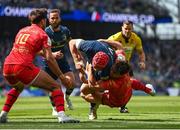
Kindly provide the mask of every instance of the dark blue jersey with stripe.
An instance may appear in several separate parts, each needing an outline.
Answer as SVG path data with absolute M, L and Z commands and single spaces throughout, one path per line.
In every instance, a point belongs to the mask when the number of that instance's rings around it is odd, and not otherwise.
M 60 28 L 59 31 L 54 32 L 51 26 L 46 27 L 45 31 L 46 31 L 47 34 L 51 40 L 52 44 L 52 52 L 60 51 L 61 49 L 61 51 L 64 55 L 65 56 L 63 58 L 59 59 L 57 59 L 57 62 L 62 72 L 65 73 L 71 71 L 71 69 L 68 63 L 67 58 L 65 55 L 65 53 L 66 55 L 68 51 L 69 52 L 67 48 L 68 48 L 68 43 L 71 37 L 70 31 L 67 27 L 60 25 L 59 28 Z M 45 66 L 46 73 L 47 71 L 54 79 L 58 79 L 57 78 L 51 71 L 47 64 Z
M 108 55 L 110 60 L 109 61 L 107 65 L 103 70 L 94 72 L 94 77 L 95 75 L 96 80 L 100 80 L 100 79 L 104 80 L 108 79 L 110 74 L 110 70 L 112 66 L 115 61 L 115 52 L 108 44 L 104 43 L 94 40 L 84 40 L 86 41 L 81 41 L 81 43 L 79 45 L 79 50 L 85 54 L 88 62 L 91 63 L 92 63 L 92 60 L 94 56 L 97 52 L 102 51 Z
M 51 26 L 48 26 L 45 30 L 51 40 L 52 44 L 52 52 L 59 51 L 59 50 L 64 51 L 64 46 L 67 46 L 67 43 L 71 37 L 70 30 L 66 27 L 61 25 L 59 26 L 60 30 L 55 32 L 54 32 Z

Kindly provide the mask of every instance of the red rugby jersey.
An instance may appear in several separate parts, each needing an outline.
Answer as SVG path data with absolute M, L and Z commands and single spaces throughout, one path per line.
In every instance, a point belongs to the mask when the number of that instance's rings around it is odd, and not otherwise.
M 130 76 L 127 74 L 117 79 L 113 79 L 113 80 L 111 79 L 101 82 L 100 86 L 102 86 L 105 90 L 109 90 L 109 97 L 111 104 L 114 104 L 114 108 L 116 106 L 120 107 L 118 106 L 122 106 L 126 104 L 127 104 L 127 103 L 130 99 L 132 95 L 132 90 Z
M 16 36 L 15 41 L 13 45 L 13 47 L 10 53 L 6 58 L 4 64 L 21 64 L 27 66 L 32 63 L 37 53 L 38 52 L 44 48 L 51 47 L 51 46 L 48 42 L 48 37 L 44 30 L 35 24 L 30 25 L 32 26 L 28 26 L 26 27 L 21 29 Z

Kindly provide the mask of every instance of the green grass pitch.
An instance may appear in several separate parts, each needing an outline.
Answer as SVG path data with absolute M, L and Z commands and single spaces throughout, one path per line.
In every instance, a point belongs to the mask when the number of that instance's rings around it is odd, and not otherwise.
M 106 106 L 101 105 L 98 111 L 98 119 L 92 121 L 88 120 L 89 104 L 79 97 L 71 97 L 75 109 L 73 111 L 67 110 L 66 111 L 67 114 L 81 120 L 81 123 L 75 124 L 60 124 L 56 118 L 51 115 L 51 106 L 48 97 L 39 97 L 19 98 L 13 107 L 9 115 L 9 122 L 5 124 L 0 124 L 0 129 L 134 129 L 132 128 L 141 129 L 158 129 L 165 128 L 169 129 L 180 128 L 180 97 L 156 96 L 157 97 L 143 96 L 133 96 L 127 106 L 131 113 L 119 113 L 118 108 L 110 108 Z M 3 106 L 5 98 L 0 98 L 0 109 Z

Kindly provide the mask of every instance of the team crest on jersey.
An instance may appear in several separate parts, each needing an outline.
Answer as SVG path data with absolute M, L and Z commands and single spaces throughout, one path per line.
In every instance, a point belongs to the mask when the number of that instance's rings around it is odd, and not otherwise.
M 63 35 L 62 38 L 63 41 L 66 41 L 67 39 L 66 35 Z

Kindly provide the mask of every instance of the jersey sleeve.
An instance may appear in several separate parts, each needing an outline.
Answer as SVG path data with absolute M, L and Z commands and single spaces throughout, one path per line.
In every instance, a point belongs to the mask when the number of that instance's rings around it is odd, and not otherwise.
M 71 34 L 70 30 L 66 27 L 66 31 L 67 39 L 71 39 Z
M 121 32 L 117 33 L 113 35 L 111 35 L 108 39 L 108 40 L 119 41 L 120 33 Z
M 52 47 L 51 46 L 51 42 L 50 38 L 46 35 L 43 35 L 42 38 L 42 43 L 44 48 Z

